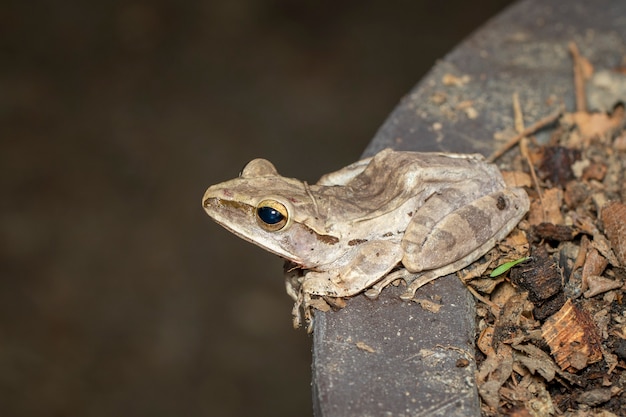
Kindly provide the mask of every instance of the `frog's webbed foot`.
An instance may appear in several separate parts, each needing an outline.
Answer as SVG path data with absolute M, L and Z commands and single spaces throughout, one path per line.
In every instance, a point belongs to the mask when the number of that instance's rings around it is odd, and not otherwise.
M 300 311 L 303 299 L 299 299 L 294 302 L 294 305 L 292 309 L 292 322 L 294 329 L 298 329 L 302 324 L 302 319 Z
M 309 307 L 302 291 L 302 285 L 303 277 L 302 270 L 296 267 L 292 263 L 287 261 L 285 264 L 284 269 L 285 285 L 287 294 L 294 300 L 294 305 L 292 309 L 292 323 L 294 328 L 297 329 L 302 326 L 302 320 L 301 309 L 305 309 L 305 321 L 310 320 L 311 315 L 310 311 L 307 315 L 306 311 Z
M 302 290 L 302 279 L 296 275 L 290 274 L 286 274 L 286 289 L 289 296 L 295 301 L 292 310 L 292 322 L 294 329 L 300 328 L 304 322 L 308 333 L 311 333 L 313 328 L 313 309 L 317 307 L 319 304 L 317 299 L 312 299 L 310 294 L 307 293 Z M 325 301 L 320 298 L 321 303 Z M 323 309 L 321 307 L 316 308 Z
M 308 333 L 312 333 L 313 323 L 313 307 L 311 297 L 310 295 L 299 291 L 294 299 L 294 305 L 292 309 L 292 322 L 294 329 L 300 328 L 304 322 Z

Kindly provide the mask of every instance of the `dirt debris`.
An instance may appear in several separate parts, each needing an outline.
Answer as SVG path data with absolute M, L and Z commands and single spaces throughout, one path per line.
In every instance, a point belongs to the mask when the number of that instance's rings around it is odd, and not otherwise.
M 493 154 L 494 161 L 518 143 L 522 148 L 517 156 L 508 155 L 507 166 L 525 166 L 524 172 L 506 172 L 507 181 L 525 187 L 531 198 L 531 210 L 515 231 L 488 254 L 485 261 L 458 273 L 460 277 L 483 302 L 478 303 L 478 369 L 476 377 L 484 416 L 626 416 L 626 243 L 626 122 L 623 96 L 598 112 L 595 104 L 587 104 L 586 94 L 593 93 L 594 66 L 580 54 L 574 43 L 568 45 L 572 56 L 577 104 L 575 110 L 569 113 L 560 109 L 526 129 Z M 530 260 L 513 267 L 510 271 L 494 279 L 486 278 L 498 265 L 529 256 Z M 549 143 L 539 144 L 530 137 L 541 129 L 552 129 Z M 602 90 L 608 91 L 607 77 L 603 77 Z

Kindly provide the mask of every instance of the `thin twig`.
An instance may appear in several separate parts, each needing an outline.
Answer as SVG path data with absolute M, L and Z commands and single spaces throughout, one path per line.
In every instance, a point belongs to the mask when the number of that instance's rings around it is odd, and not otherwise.
M 531 176 L 541 204 L 542 208 L 544 207 L 541 190 L 534 166 L 531 160 L 528 148 L 528 138 L 525 136 L 520 139 L 520 153 L 525 160 L 529 168 Z M 515 124 L 515 128 L 518 133 L 521 133 L 525 130 L 524 126 L 523 115 L 520 103 L 519 102 L 519 96 L 516 91 L 512 96 L 513 102 Z
M 490 311 L 494 317 L 498 317 L 501 309 L 500 308 L 497 304 L 493 302 L 489 299 L 481 295 L 470 285 L 466 285 L 466 287 L 475 298 L 482 302 L 489 307 Z
M 516 132 L 520 133 L 524 131 L 524 124 L 523 115 L 521 107 L 519 100 L 519 94 L 516 92 L 514 92 L 512 97 L 514 114 L 514 124 Z
M 499 149 L 490 155 L 487 159 L 489 162 L 493 162 L 500 157 L 519 142 L 523 137 L 531 135 L 542 129 L 547 126 L 557 121 L 562 114 L 564 110 L 562 107 L 555 112 L 541 119 L 512 138 Z
M 585 81 L 583 70 L 583 61 L 576 43 L 572 41 L 568 44 L 573 61 L 573 66 L 574 80 L 576 103 L 576 108 L 578 112 L 586 112 L 587 110 L 586 102 Z

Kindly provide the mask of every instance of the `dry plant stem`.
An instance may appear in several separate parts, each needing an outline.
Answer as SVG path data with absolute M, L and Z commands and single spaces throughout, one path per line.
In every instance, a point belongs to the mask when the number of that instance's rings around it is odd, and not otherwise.
M 587 112 L 586 104 L 585 83 L 582 66 L 580 53 L 578 48 L 575 42 L 569 42 L 569 49 L 572 56 L 573 62 L 574 83 L 575 87 L 576 107 L 578 112 Z
M 528 138 L 523 136 L 520 140 L 520 151 L 528 166 L 541 204 L 543 208 L 542 194 L 534 166 L 531 161 L 528 151 Z M 515 122 L 515 128 L 518 133 L 524 132 L 524 126 L 523 115 L 519 101 L 519 96 L 517 92 L 515 92 L 512 97 L 513 101 L 513 105 Z
M 481 295 L 470 285 L 466 285 L 466 288 L 471 292 L 474 297 L 489 307 L 491 313 L 494 317 L 498 317 L 500 312 L 500 307 L 489 299 Z
M 533 134 L 547 126 L 557 121 L 563 112 L 563 108 L 559 108 L 558 110 L 551 114 L 541 119 L 532 125 L 525 129 L 519 134 L 512 138 L 499 149 L 490 155 L 487 159 L 489 162 L 493 162 L 500 157 L 519 142 L 522 138 Z
M 520 133 L 524 131 L 524 124 L 523 115 L 519 101 L 519 95 L 516 91 L 512 96 L 514 115 L 514 122 L 516 133 Z
M 528 139 L 524 137 L 520 144 L 520 152 L 523 157 L 528 165 L 532 180 L 540 202 L 542 208 L 545 207 L 543 199 L 542 191 L 537 177 L 535 168 L 531 161 L 528 150 Z M 544 218 L 545 216 L 545 210 L 544 212 Z

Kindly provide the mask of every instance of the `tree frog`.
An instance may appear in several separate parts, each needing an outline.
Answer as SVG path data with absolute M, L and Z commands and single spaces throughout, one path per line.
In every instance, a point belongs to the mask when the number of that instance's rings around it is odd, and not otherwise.
M 325 175 L 314 185 L 292 178 L 281 176 L 272 163 L 264 159 L 254 159 L 246 165 L 238 178 L 209 187 L 202 198 L 203 207 L 211 218 L 234 234 L 286 259 L 298 272 L 286 271 L 287 292 L 294 300 L 294 327 L 301 324 L 300 308 L 310 330 L 315 299 L 322 297 L 340 298 L 352 296 L 363 292 L 374 299 L 387 284 L 402 278 L 408 285 L 401 299 L 411 299 L 419 287 L 441 276 L 456 272 L 483 256 L 513 229 L 529 209 L 529 199 L 524 189 L 507 186 L 498 168 L 478 154 L 428 153 L 397 151 L 386 149 L 372 157 L 361 160 L 335 172 Z

